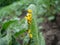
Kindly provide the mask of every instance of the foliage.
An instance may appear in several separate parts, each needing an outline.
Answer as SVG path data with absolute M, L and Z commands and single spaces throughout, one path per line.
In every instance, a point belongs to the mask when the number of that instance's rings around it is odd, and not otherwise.
M 59 6 L 60 0 L 6 0 L 8 1 L 4 0 L 0 0 L 0 4 L 0 8 L 1 6 L 0 11 L 0 26 L 1 24 L 0 33 L 0 45 L 45 45 L 45 40 L 42 34 L 42 32 L 40 32 L 43 27 L 40 25 L 38 25 L 42 23 L 45 22 L 46 18 L 48 21 L 51 21 L 55 19 L 55 14 L 60 12 L 60 4 Z M 28 8 L 29 9 L 33 10 L 32 11 L 32 20 L 31 25 L 28 24 L 26 19 L 25 18 L 25 17 L 27 13 Z M 32 38 L 29 38 L 29 34 L 27 32 L 28 28 L 31 29 Z M 1 5 L 1 4 L 5 4 L 3 5 Z M 26 13 L 24 13 L 25 11 Z M 5 2 L 7 3 L 4 3 Z

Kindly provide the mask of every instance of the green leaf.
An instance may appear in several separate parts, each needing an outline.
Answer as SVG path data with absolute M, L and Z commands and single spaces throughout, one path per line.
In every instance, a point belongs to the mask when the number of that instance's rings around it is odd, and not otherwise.
M 45 19 L 40 17 L 39 19 L 38 17 L 37 23 L 40 24 L 38 23 L 43 23 Z
M 17 37 L 21 34 L 25 32 L 26 32 L 27 28 L 28 28 L 26 20 L 23 18 L 23 19 L 12 23 L 7 29 L 8 30 L 12 31 L 13 33 L 12 34 L 16 37 Z
M 17 20 L 12 20 L 8 21 L 4 23 L 3 24 L 1 31 L 2 30 L 6 30 L 9 26 L 11 24 L 15 22 L 17 22 Z
M 11 42 L 12 41 L 11 34 L 9 32 L 7 35 L 1 38 L 0 39 L 0 45 L 11 45 L 10 41 Z
M 37 12 L 36 5 L 32 4 L 27 8 L 32 10 L 32 21 L 30 27 L 33 38 L 32 36 L 33 41 L 34 39 L 33 45 L 40 45 L 39 42 L 38 31 L 37 20 L 36 22 L 37 18 Z
M 47 18 L 49 19 L 47 20 L 52 20 L 56 17 L 53 16 L 51 16 Z
M 39 37 L 40 35 L 39 39 L 40 41 L 40 45 L 46 45 L 45 42 L 45 40 L 42 32 L 40 32 Z

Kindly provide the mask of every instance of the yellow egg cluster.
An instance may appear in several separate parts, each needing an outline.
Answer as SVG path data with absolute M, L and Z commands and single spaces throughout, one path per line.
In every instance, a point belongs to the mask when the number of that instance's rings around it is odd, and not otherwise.
M 31 24 L 32 18 L 32 10 L 29 9 L 27 15 L 25 17 L 27 20 L 28 24 Z
M 31 33 L 31 30 L 26 31 L 29 33 Z
M 30 9 L 29 8 L 28 13 L 32 13 L 32 10 Z
M 32 38 L 32 34 L 29 34 L 29 37 Z
M 28 30 L 29 37 L 32 38 L 31 30 Z

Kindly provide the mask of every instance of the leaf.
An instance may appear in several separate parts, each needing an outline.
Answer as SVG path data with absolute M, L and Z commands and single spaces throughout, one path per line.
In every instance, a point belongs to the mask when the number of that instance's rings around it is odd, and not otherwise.
M 7 35 L 1 38 L 0 39 L 0 45 L 10 45 L 11 39 L 12 41 L 11 34 L 7 34 Z
M 39 36 L 40 44 L 41 45 L 45 45 L 45 40 L 43 35 L 41 31 L 39 34 L 40 38 Z
M 56 17 L 53 16 L 51 16 L 47 18 L 49 19 L 47 20 L 52 20 Z
M 33 45 L 40 45 L 39 42 L 38 31 L 37 20 L 36 22 L 37 18 L 36 19 L 37 15 L 37 12 L 36 5 L 32 4 L 30 5 L 29 5 L 28 9 L 31 9 L 32 11 L 32 21 L 30 27 L 33 38 L 32 36 L 33 41 L 34 39 Z
M 16 37 L 21 36 L 19 35 L 25 32 L 26 32 L 27 28 L 28 28 L 26 20 L 23 18 L 23 19 L 12 23 L 7 29 L 9 32 L 9 30 L 13 32 L 11 33 Z
M 45 19 L 40 17 L 39 19 L 38 17 L 37 23 L 40 24 L 38 23 L 43 23 Z
M 23 45 L 27 45 L 28 44 L 30 39 L 29 40 L 29 35 L 27 33 L 27 37 L 26 35 L 23 42 Z
M 5 22 L 3 25 L 1 30 L 6 30 L 9 26 L 11 24 L 15 22 L 17 22 L 17 20 L 12 20 Z

